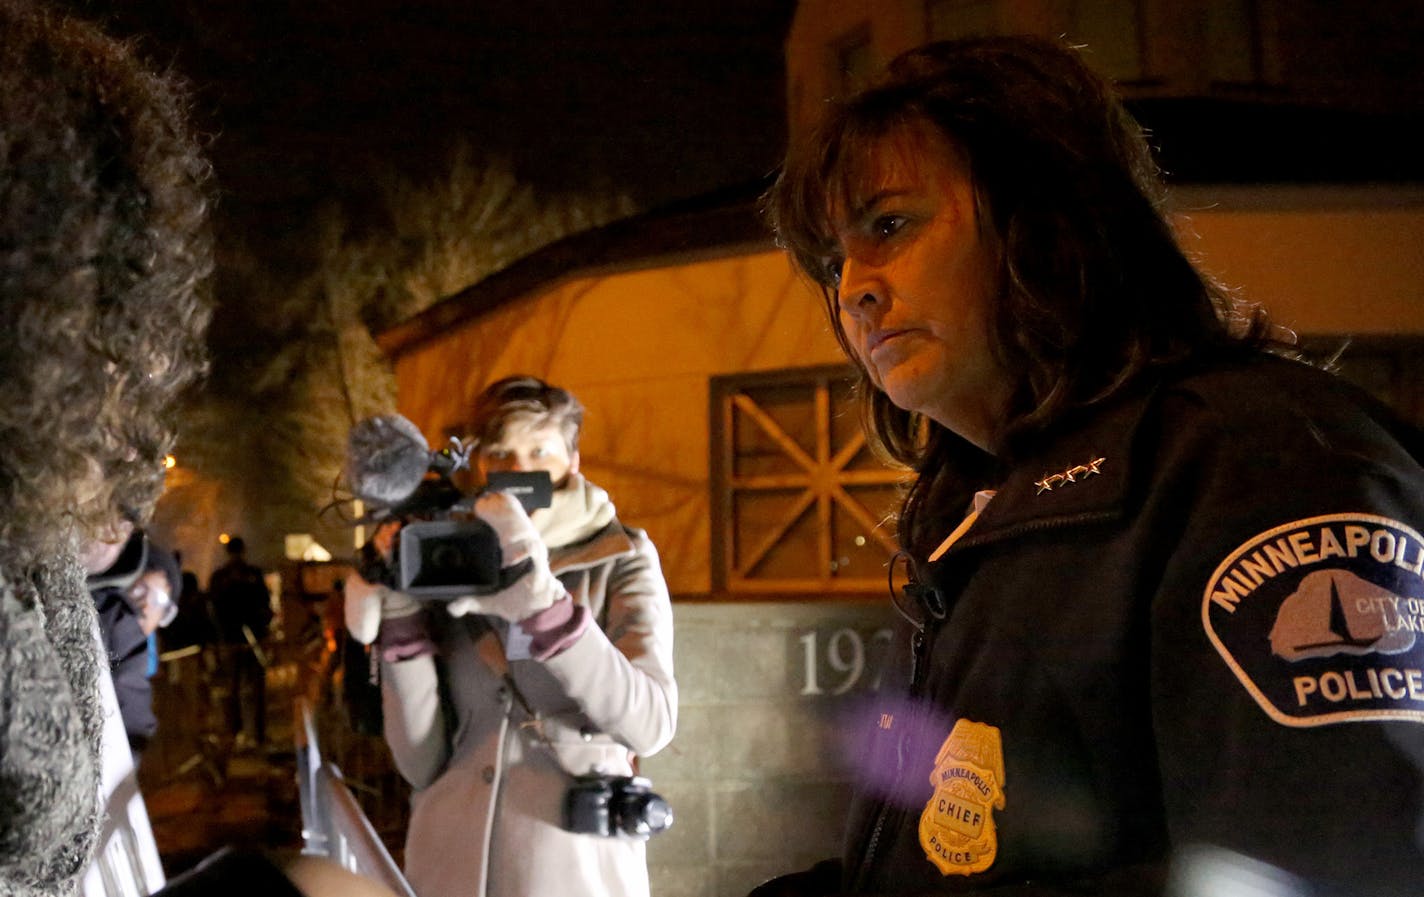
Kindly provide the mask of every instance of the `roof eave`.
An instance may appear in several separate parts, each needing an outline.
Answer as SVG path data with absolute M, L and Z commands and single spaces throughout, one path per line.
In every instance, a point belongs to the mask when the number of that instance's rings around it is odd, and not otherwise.
M 625 219 L 560 239 L 376 335 L 376 343 L 393 361 L 434 339 L 510 303 L 571 278 L 629 271 L 769 250 L 775 243 L 761 213 L 759 199 L 766 185 L 761 183 Z

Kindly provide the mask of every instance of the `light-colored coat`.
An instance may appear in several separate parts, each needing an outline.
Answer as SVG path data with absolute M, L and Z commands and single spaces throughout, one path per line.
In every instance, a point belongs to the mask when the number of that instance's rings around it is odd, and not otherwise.
M 384 665 L 385 731 L 398 768 L 415 787 L 405 855 L 406 874 L 420 897 L 593 897 L 647 897 L 648 883 L 643 841 L 570 833 L 562 828 L 562 803 L 573 775 L 596 770 L 617 775 L 631 774 L 636 755 L 648 756 L 669 743 L 676 725 L 677 691 L 673 676 L 671 603 L 654 546 L 643 532 L 626 528 L 615 519 L 587 540 L 550 552 L 550 565 L 575 602 L 588 607 L 593 619 L 574 644 L 547 660 L 505 660 L 502 644 L 506 624 L 492 617 L 445 618 L 437 628 L 438 654 Z M 442 706 L 440 679 L 448 699 Z

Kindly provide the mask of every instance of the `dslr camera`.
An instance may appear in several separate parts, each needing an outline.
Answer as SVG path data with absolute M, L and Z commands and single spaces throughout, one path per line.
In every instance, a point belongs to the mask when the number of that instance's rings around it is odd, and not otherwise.
M 670 805 L 652 790 L 649 779 L 635 776 L 615 776 L 598 773 L 577 776 L 564 798 L 564 828 L 571 832 L 609 837 L 645 840 L 671 826 L 673 815 Z

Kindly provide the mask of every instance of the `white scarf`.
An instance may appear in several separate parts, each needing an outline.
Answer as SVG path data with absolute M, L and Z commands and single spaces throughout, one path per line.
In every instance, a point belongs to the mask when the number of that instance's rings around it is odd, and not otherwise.
M 554 492 L 549 507 L 533 511 L 530 517 L 546 546 L 555 549 L 583 541 L 602 529 L 616 517 L 616 510 L 607 492 L 576 473 L 569 475 L 565 484 Z

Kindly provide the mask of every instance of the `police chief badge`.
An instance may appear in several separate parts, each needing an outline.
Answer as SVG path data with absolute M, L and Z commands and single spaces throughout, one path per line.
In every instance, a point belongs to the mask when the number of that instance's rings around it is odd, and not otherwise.
M 920 817 L 919 838 L 928 859 L 944 874 L 970 875 L 988 870 L 997 856 L 997 836 L 991 809 L 1003 809 L 1005 805 L 1003 786 L 1005 777 L 1000 732 L 997 727 L 960 718 L 940 748 L 930 780 L 935 792 Z

